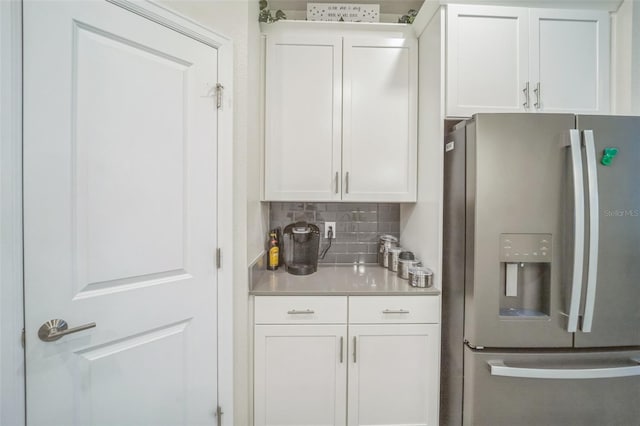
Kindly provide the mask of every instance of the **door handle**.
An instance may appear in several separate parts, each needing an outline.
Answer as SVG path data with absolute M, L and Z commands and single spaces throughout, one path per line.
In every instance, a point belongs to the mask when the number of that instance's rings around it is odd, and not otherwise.
M 585 222 L 584 189 L 580 135 L 578 129 L 570 129 L 570 152 L 573 169 L 574 203 L 574 235 L 572 283 L 569 307 L 567 329 L 568 332 L 577 332 L 577 327 L 582 289 L 583 258 L 584 254 L 585 238 L 584 226 Z
M 76 327 L 68 328 L 68 325 L 66 321 L 61 319 L 54 319 L 46 322 L 39 328 L 38 333 L 39 338 L 43 341 L 48 342 L 56 341 L 66 335 L 74 333 L 96 327 L 96 323 L 93 322 Z
M 339 190 L 339 172 L 336 172 L 335 175 L 335 193 L 338 194 Z
M 349 172 L 346 172 L 345 181 L 345 193 L 348 194 L 349 192 Z
M 541 100 L 540 82 L 537 82 L 536 89 L 535 87 L 534 92 L 536 96 L 536 103 L 535 101 L 534 106 L 536 109 L 540 109 L 541 105 L 540 99 Z
M 491 360 L 486 362 L 490 368 L 490 374 L 494 376 L 515 377 L 537 379 L 593 379 L 636 376 L 640 375 L 640 365 L 632 365 L 615 367 L 605 366 L 598 368 L 572 368 L 514 367 L 506 365 L 504 360 Z M 635 364 L 640 364 L 640 358 L 630 358 L 629 362 Z
M 599 235 L 599 208 L 598 185 L 594 135 L 593 130 L 586 130 L 583 132 L 584 138 L 587 169 L 589 204 L 589 236 L 588 263 L 587 282 L 585 302 L 585 308 L 582 329 L 583 332 L 591 332 L 594 311 L 597 280 Z

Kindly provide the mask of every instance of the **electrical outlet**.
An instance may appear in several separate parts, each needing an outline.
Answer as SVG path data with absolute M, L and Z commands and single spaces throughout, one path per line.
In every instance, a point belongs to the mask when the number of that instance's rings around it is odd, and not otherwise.
M 330 227 L 332 230 L 332 239 L 335 239 L 336 237 L 336 222 L 325 222 L 324 233 L 325 238 L 329 239 L 328 233 Z

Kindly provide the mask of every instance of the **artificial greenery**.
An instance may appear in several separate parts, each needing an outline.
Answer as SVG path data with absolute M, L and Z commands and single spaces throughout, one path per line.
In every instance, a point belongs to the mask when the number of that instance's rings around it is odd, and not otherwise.
M 418 11 L 414 9 L 410 9 L 407 13 L 403 15 L 398 19 L 398 23 L 401 23 L 410 24 L 414 22 L 414 20 L 418 13 Z
M 270 23 L 286 19 L 285 13 L 281 10 L 275 10 L 275 17 L 272 13 L 268 8 L 268 4 L 267 0 L 260 0 L 259 3 L 260 10 L 259 17 L 259 22 L 263 22 Z

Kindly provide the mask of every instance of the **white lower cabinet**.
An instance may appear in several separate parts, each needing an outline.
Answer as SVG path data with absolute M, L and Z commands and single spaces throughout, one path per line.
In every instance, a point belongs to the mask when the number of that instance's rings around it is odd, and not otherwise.
M 418 426 L 437 425 L 438 391 L 438 369 L 439 328 L 438 324 L 415 324 L 381 325 L 349 325 L 350 359 L 348 373 L 348 426 L 381 425 L 407 425 Z
M 411 425 L 416 426 L 437 425 L 440 332 L 438 298 L 426 296 L 322 296 L 292 297 L 288 304 L 288 297 L 257 296 L 255 306 L 254 393 L 254 426 L 367 425 Z M 328 311 L 339 313 L 329 317 L 322 314 Z M 333 324 L 318 324 L 323 318 Z
M 255 394 L 255 426 L 345 425 L 346 417 L 346 343 L 347 325 L 257 325 L 255 331 Z

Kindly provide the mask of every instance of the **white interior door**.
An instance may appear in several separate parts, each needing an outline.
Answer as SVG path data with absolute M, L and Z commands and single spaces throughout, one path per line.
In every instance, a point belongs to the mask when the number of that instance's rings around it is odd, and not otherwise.
M 212 425 L 217 404 L 216 268 L 215 261 L 217 210 L 216 202 L 217 127 L 215 98 L 210 96 L 217 79 L 217 50 L 107 2 L 24 2 L 24 227 L 27 397 L 27 422 L 31 425 Z M 51 319 L 64 319 L 71 328 L 94 322 L 96 326 L 47 343 L 38 338 L 38 328 Z

